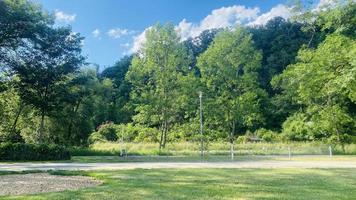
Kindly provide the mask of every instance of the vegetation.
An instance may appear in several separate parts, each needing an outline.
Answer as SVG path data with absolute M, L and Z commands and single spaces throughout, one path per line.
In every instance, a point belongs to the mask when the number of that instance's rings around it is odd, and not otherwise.
M 13 143 L 2 143 L 0 146 L 0 161 L 26 161 L 30 160 L 35 161 L 39 161 L 60 160 L 70 160 L 71 157 L 69 151 L 64 148 L 64 147 L 56 145 L 36 144 Z
M 164 150 L 157 150 L 157 143 L 147 143 L 149 142 L 141 143 L 128 143 L 106 142 L 98 142 L 91 145 L 87 148 L 73 148 L 70 153 L 74 156 L 99 156 L 103 155 L 108 156 L 118 156 L 123 149 L 129 155 L 135 156 L 136 155 L 142 156 L 155 155 L 178 156 L 200 156 L 200 144 L 195 142 L 179 142 L 169 143 Z M 269 143 L 271 142 L 253 143 L 246 142 L 248 143 L 234 143 L 234 153 L 237 155 L 288 155 L 290 149 L 292 155 L 329 155 L 329 148 L 330 144 L 326 144 L 322 142 L 293 142 L 289 143 L 279 142 Z M 220 155 L 229 158 L 230 144 L 227 142 L 213 142 L 206 144 L 205 155 L 207 157 Z M 343 144 L 345 145 L 332 144 L 331 146 L 333 154 L 340 155 L 344 154 L 351 155 L 356 155 L 356 144 Z
M 134 170 L 77 172 L 51 172 L 57 175 L 88 175 L 103 180 L 105 183 L 101 186 L 74 191 L 69 191 L 31 195 L 25 196 L 3 197 L 3 199 L 115 199 L 220 199 L 301 199 L 352 199 L 356 194 L 354 187 L 356 183 L 356 175 L 352 169 L 187 169 L 183 170 L 167 169 L 138 169 Z
M 0 119 L 0 142 L 35 144 L 58 144 L 73 147 L 93 145 L 104 142 L 147 143 L 145 148 L 155 147 L 158 154 L 164 153 L 174 143 L 196 142 L 203 140 L 209 145 L 229 142 L 232 148 L 237 143 L 259 140 L 266 142 L 321 142 L 339 146 L 347 154 L 347 143 L 354 143 L 356 134 L 356 64 L 355 20 L 356 3 L 352 1 L 340 1 L 336 5 L 316 10 L 297 4 L 295 8 L 295 14 L 289 20 L 274 18 L 265 25 L 253 27 L 240 26 L 229 29 L 207 30 L 197 37 L 182 41 L 172 24 L 156 24 L 146 31 L 146 42 L 139 52 L 121 59 L 111 67 L 99 72 L 98 67 L 88 65 L 81 53 L 82 36 L 72 31 L 70 26 L 62 27 L 54 24 L 53 16 L 31 1 L 23 0 L 1 0 L 0 5 Z M 201 91 L 203 95 L 203 139 L 199 133 L 199 102 L 198 95 Z M 136 153 L 141 151 L 129 150 Z

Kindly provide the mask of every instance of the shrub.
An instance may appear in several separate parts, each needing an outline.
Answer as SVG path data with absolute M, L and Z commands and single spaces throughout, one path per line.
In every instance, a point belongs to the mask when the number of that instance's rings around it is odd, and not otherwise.
M 267 142 L 275 142 L 280 141 L 280 135 L 277 133 L 273 131 L 262 128 L 257 130 L 253 133 L 256 135 L 264 141 Z
M 238 136 L 237 140 L 235 141 L 239 144 L 243 144 L 248 142 L 248 136 L 244 136 L 246 135 L 242 136 Z
M 123 139 L 125 143 L 126 142 L 158 142 L 159 133 L 158 129 L 144 126 L 136 124 L 136 125 L 130 124 L 132 123 L 126 124 L 113 124 L 111 123 L 107 124 L 101 125 L 98 131 L 92 133 L 89 138 L 89 143 L 92 144 L 99 142 L 103 143 L 108 142 L 114 142 Z
M 117 125 L 116 125 L 112 123 L 106 123 L 101 125 L 100 125 L 97 131 L 92 133 L 89 138 L 89 142 L 92 143 L 96 142 L 113 141 L 117 141 L 118 137 L 117 136 Z
M 0 160 L 7 161 L 37 161 L 60 160 L 69 160 L 71 157 L 69 151 L 65 147 L 52 144 L 36 144 L 16 143 L 0 143 Z
M 283 124 L 283 136 L 285 140 L 300 141 L 305 141 L 312 140 L 311 133 L 312 131 L 310 126 L 308 125 L 310 124 L 306 115 L 302 113 L 297 113 L 293 115 L 287 118 L 287 119 Z

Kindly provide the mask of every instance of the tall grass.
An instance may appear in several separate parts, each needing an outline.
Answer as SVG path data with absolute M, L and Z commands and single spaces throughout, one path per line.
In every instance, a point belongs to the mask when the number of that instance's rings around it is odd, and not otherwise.
M 188 155 L 192 156 L 200 154 L 200 143 L 187 142 L 171 143 L 167 144 L 166 148 L 159 151 L 157 143 L 129 143 L 107 142 L 104 143 L 95 143 L 88 148 L 73 148 L 71 151 L 72 155 L 77 156 L 86 156 L 119 155 L 121 150 L 124 149 L 128 155 L 168 155 L 177 156 Z M 293 142 L 291 143 L 256 143 L 234 144 L 234 153 L 237 155 L 288 155 L 290 149 L 291 154 L 296 155 L 325 155 L 329 154 L 329 144 L 317 142 Z M 213 143 L 209 143 L 205 145 L 205 154 L 210 155 L 228 155 L 230 152 L 230 144 L 222 142 L 215 142 Z M 340 155 L 344 154 L 351 155 L 356 155 L 356 144 L 348 144 L 343 147 L 340 145 L 332 145 L 332 150 L 333 154 Z

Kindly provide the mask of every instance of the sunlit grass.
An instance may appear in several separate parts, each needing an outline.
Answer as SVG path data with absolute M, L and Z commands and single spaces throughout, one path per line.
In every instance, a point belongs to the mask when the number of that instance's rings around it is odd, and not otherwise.
M 131 143 L 109 142 L 103 143 L 94 143 L 88 148 L 81 148 L 73 149 L 71 153 L 75 156 L 96 155 L 98 156 L 103 155 L 119 155 L 120 151 L 124 148 L 129 155 L 170 155 L 177 156 L 181 155 L 198 156 L 200 155 L 200 144 L 196 142 L 186 142 L 168 143 L 164 150 L 158 150 L 158 144 L 154 143 Z M 234 144 L 235 155 L 288 155 L 290 149 L 291 153 L 295 155 L 329 155 L 329 146 L 330 145 L 318 142 L 295 142 L 291 143 L 256 143 Z M 230 150 L 230 144 L 221 142 L 212 142 L 205 145 L 205 153 L 208 155 L 228 155 Z M 339 154 L 356 155 L 356 144 L 348 144 L 344 146 L 345 152 L 340 145 L 332 145 L 332 150 L 333 154 Z
M 329 199 L 353 199 L 356 195 L 356 173 L 354 169 L 186 169 L 182 170 L 168 169 L 156 169 L 152 170 L 144 169 L 137 169 L 133 170 L 107 171 L 79 172 L 58 172 L 55 174 L 81 174 L 95 177 L 104 181 L 103 185 L 97 187 L 84 189 L 76 191 L 70 191 L 32 195 L 27 196 L 7 197 L 3 199 L 126 199 L 217 199 L 293 199 L 297 200 L 302 199 L 324 200 Z
M 328 156 L 304 156 L 292 155 L 290 160 L 288 156 L 263 156 L 243 155 L 235 156 L 233 161 L 232 161 L 230 156 L 206 156 L 202 158 L 198 156 L 130 156 L 126 157 L 112 156 L 74 156 L 70 162 L 87 163 L 109 163 L 132 162 L 231 162 L 250 161 L 303 161 L 307 162 L 318 161 L 347 161 L 356 162 L 356 156 L 334 156 L 331 158 Z

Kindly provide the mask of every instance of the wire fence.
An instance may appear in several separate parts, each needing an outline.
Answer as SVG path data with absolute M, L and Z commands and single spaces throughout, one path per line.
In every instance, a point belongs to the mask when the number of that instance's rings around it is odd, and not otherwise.
M 181 159 L 190 157 L 191 158 L 198 158 L 202 157 L 206 158 L 235 159 L 235 157 L 258 156 L 271 156 L 291 158 L 297 156 L 310 155 L 330 157 L 334 155 L 349 154 L 356 155 L 356 144 L 336 145 L 312 142 L 306 143 L 302 142 L 288 143 L 262 143 L 264 142 L 250 143 L 234 144 L 232 149 L 231 144 L 226 142 L 218 142 L 204 143 L 204 150 L 202 151 L 200 143 L 196 142 L 188 142 L 170 143 L 163 149 L 159 149 L 157 143 L 124 143 L 113 142 L 109 143 L 96 143 L 89 148 L 98 152 L 108 152 L 108 155 L 115 155 L 123 157 L 142 157 L 144 156 L 153 158 L 158 157 L 165 158 L 169 157 L 174 158 L 180 157 Z

